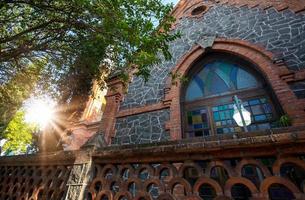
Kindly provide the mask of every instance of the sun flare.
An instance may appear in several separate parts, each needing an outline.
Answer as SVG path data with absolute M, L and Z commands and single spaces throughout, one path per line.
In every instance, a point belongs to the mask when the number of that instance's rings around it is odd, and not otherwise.
M 50 98 L 33 98 L 35 99 L 31 99 L 25 104 L 26 110 L 25 120 L 27 123 L 31 123 L 36 124 L 42 129 L 46 127 L 54 118 L 54 112 L 55 102 Z

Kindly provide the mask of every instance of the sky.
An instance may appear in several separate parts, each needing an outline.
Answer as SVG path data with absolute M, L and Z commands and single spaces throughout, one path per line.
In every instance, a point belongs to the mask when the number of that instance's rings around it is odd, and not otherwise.
M 175 6 L 179 0 L 163 0 L 164 3 L 173 3 Z

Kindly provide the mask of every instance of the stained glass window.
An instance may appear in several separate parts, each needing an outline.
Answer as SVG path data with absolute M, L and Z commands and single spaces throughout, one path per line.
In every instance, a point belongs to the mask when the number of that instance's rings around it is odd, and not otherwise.
M 196 74 L 192 75 L 186 86 L 184 101 L 188 108 L 185 111 L 186 132 L 188 137 L 202 137 L 213 134 L 215 135 L 236 133 L 243 132 L 243 128 L 238 126 L 233 118 L 234 111 L 232 95 L 237 95 L 243 102 L 243 107 L 251 113 L 251 124 L 247 127 L 249 131 L 267 130 L 273 127 L 276 116 L 273 106 L 263 86 L 263 81 L 246 69 L 245 70 L 244 64 L 240 65 L 233 62 L 228 58 L 223 60 L 215 58 L 217 59 L 210 59 L 210 62 L 204 62 L 206 64 L 196 65 Z
M 189 136 L 192 137 L 198 137 L 203 136 L 210 135 L 209 124 L 207 110 L 205 109 L 196 109 L 198 110 L 188 111 L 187 114 L 187 119 Z
M 260 130 L 270 129 L 271 125 L 269 121 L 274 117 L 272 111 L 272 107 L 266 98 L 255 98 L 243 102 L 244 107 L 251 113 L 252 119 L 252 124 L 248 128 L 253 131 Z M 234 109 L 233 108 L 233 103 L 229 104 L 216 106 L 212 107 L 213 117 L 215 123 L 216 129 L 217 134 L 221 134 L 241 132 L 243 131 L 242 128 L 237 125 L 233 118 Z
M 191 101 L 200 98 L 209 96 L 228 92 L 232 91 L 258 87 L 258 82 L 254 76 L 236 64 L 230 63 L 223 61 L 214 61 L 203 66 L 203 68 L 197 74 L 193 76 L 187 88 L 186 93 L 186 101 Z

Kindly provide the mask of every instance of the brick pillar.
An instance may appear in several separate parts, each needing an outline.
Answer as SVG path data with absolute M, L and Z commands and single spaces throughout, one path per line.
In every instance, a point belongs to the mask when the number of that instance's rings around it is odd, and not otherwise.
M 107 93 L 105 97 L 106 99 L 106 104 L 105 111 L 104 111 L 101 123 L 100 131 L 104 133 L 106 143 L 109 144 L 111 143 L 111 138 L 114 136 L 115 132 L 115 127 L 116 115 L 119 109 L 120 103 L 122 101 L 124 86 L 123 82 L 116 77 L 109 79 L 107 82 L 108 89 Z

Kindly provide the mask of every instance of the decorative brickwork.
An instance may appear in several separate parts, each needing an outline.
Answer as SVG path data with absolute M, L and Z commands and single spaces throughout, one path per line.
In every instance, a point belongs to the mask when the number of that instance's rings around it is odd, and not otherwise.
M 104 116 L 101 121 L 100 131 L 101 129 L 103 133 L 104 133 L 106 142 L 109 143 L 111 142 L 111 137 L 113 137 L 115 132 L 115 123 L 116 119 L 115 117 L 119 109 L 120 102 L 122 101 L 124 89 L 124 85 L 123 85 L 122 81 L 120 81 L 118 77 L 112 77 L 112 78 L 108 80 L 107 84 L 108 88 L 107 95 L 105 96 L 107 104 L 104 112 Z
M 280 143 L 285 138 L 285 134 L 274 134 L 274 142 L 264 142 L 265 147 L 254 147 L 257 142 L 265 136 L 254 136 L 257 138 L 250 147 L 245 140 L 247 136 L 243 139 L 232 139 L 232 143 L 236 140 L 236 146 L 229 147 L 229 143 L 223 143 L 220 149 L 210 146 L 208 141 L 204 143 L 199 140 L 195 141 L 170 143 L 161 143 L 150 146 L 124 146 L 117 148 L 112 147 L 104 149 L 97 150 L 94 155 L 93 175 L 87 190 L 87 199 L 101 199 L 105 198 L 118 200 L 122 198 L 127 199 L 162 199 L 171 200 L 198 199 L 213 198 L 204 192 L 207 185 L 213 192 L 212 197 L 218 199 L 228 199 L 235 198 L 236 192 L 233 188 L 237 185 L 242 185 L 249 190 L 252 199 L 257 199 L 268 200 L 273 193 L 269 192 L 274 184 L 278 184 L 287 189 L 297 199 L 301 199 L 305 198 L 303 188 L 301 190 L 298 184 L 292 178 L 291 180 L 281 171 L 285 164 L 289 163 L 298 167 L 305 172 L 305 161 L 296 155 L 305 153 L 305 148 L 295 144 L 294 150 L 287 146 L 281 146 Z M 248 175 L 245 171 L 248 166 L 253 167 L 262 174 L 261 179 L 256 179 Z M 228 174 L 226 179 L 221 179 L 215 172 L 216 168 Z M 240 149 L 244 144 L 248 146 L 242 150 L 244 156 L 238 157 Z M 281 154 L 277 154 L 277 148 L 281 148 Z
M 42 199 L 55 200 L 61 200 L 65 199 L 66 193 L 68 188 L 67 185 L 68 181 L 75 157 L 71 154 L 67 153 L 60 153 L 56 154 L 43 154 L 35 156 L 26 156 L 2 157 L 0 163 L 0 199 L 21 200 L 38 200 Z
M 275 190 L 274 186 L 279 186 L 297 199 L 304 199 L 304 189 L 302 183 L 305 179 L 305 163 L 304 159 L 305 151 L 304 145 L 305 137 L 304 127 L 292 127 L 284 129 L 278 129 L 271 132 L 266 131 L 249 134 L 242 133 L 234 137 L 230 135 L 189 140 L 160 142 L 147 145 L 111 146 L 93 150 L 86 150 L 70 152 L 55 152 L 51 154 L 42 154 L 0 158 L 0 199 L 39 200 L 78 200 L 107 199 L 111 200 L 128 199 L 148 199 L 181 200 L 187 199 L 198 200 L 212 197 L 216 199 L 230 199 L 242 194 L 235 188 L 241 186 L 250 191 L 248 195 L 255 199 L 267 200 L 270 196 L 270 190 Z M 301 181 L 286 171 L 292 168 L 300 174 Z M 249 168 L 260 172 L 258 177 L 248 173 Z M 207 189 L 212 193 L 205 193 Z
M 33 200 L 44 199 L 64 199 L 66 190 L 67 189 L 66 185 L 70 170 L 72 166 L 64 166 L 56 165 L 54 166 L 49 166 L 45 167 L 39 166 L 4 166 L 0 167 L 1 187 L 1 194 L 0 199 L 17 199 L 24 200 L 29 199 Z

